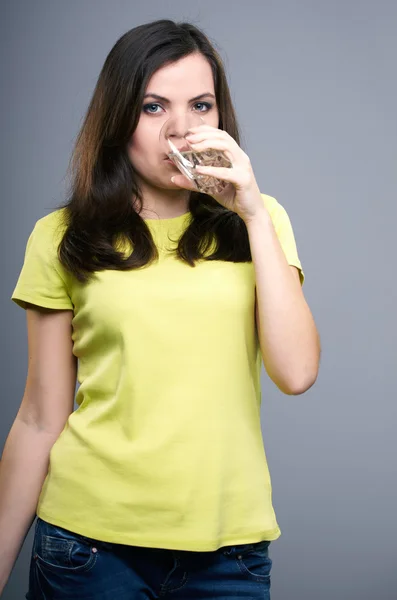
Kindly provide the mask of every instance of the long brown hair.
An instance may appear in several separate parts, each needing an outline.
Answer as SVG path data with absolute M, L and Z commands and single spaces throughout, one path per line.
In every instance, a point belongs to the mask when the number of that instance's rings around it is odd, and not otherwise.
M 174 22 L 170 20 L 158 20 L 130 30 L 117 41 L 105 60 L 73 151 L 69 167 L 71 178 L 70 192 L 66 203 L 58 207 L 64 209 L 66 227 L 58 250 L 60 263 L 80 281 L 86 282 L 93 272 L 106 269 L 128 270 L 142 267 L 156 259 L 158 255 L 150 230 L 135 208 L 137 202 L 142 208 L 142 199 L 136 174 L 127 154 L 127 145 L 137 126 L 140 116 L 146 87 L 152 75 L 161 67 L 195 52 L 201 53 L 211 64 L 220 119 L 219 128 L 225 130 L 239 143 L 239 130 L 222 60 L 205 34 L 192 24 Z M 176 251 L 179 258 L 193 267 L 198 259 L 249 262 L 251 258 L 247 231 L 243 220 L 235 213 L 224 208 L 209 195 L 191 191 L 189 203 L 192 219 L 179 241 Z M 115 241 L 120 237 L 131 243 L 133 250 L 127 257 L 115 248 Z M 207 252 L 215 241 L 212 253 Z

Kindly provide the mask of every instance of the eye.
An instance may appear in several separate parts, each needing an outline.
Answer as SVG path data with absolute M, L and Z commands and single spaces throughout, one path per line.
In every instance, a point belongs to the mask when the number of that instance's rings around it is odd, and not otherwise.
M 159 111 L 155 109 L 160 108 L 161 110 L 161 106 L 159 104 L 155 103 L 150 103 L 152 104 L 147 104 L 143 106 L 143 111 L 149 114 L 158 114 Z
M 209 111 L 212 107 L 213 106 L 211 103 L 205 102 L 199 102 L 194 105 L 196 107 L 198 107 L 196 112 L 205 112 Z

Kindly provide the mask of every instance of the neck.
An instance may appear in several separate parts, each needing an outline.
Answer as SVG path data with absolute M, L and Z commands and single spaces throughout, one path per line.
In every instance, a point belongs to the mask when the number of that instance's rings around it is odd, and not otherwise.
M 178 189 L 170 190 L 152 187 L 146 182 L 141 181 L 140 186 L 142 197 L 142 209 L 139 215 L 144 219 L 168 219 L 180 216 L 189 211 L 189 201 L 190 191 L 183 189 Z

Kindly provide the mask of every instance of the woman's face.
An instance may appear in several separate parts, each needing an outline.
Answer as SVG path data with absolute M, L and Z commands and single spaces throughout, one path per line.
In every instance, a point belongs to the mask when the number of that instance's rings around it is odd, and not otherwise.
M 138 125 L 128 146 L 128 155 L 131 162 L 142 181 L 151 186 L 166 190 L 181 189 L 171 182 L 171 177 L 180 171 L 167 159 L 164 146 L 160 142 L 160 131 L 164 123 L 170 118 L 176 118 L 178 128 L 184 129 L 187 113 L 192 112 L 200 115 L 207 124 L 215 127 L 219 127 L 219 115 L 216 103 L 213 76 L 210 65 L 203 55 L 196 53 L 183 58 L 176 62 L 160 68 L 151 78 L 146 89 L 144 101 Z

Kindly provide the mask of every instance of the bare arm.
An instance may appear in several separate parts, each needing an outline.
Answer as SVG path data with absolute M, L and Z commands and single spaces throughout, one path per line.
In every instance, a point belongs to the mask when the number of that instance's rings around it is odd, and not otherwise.
M 72 353 L 71 324 L 73 312 L 69 310 L 51 310 L 28 305 L 26 313 L 27 317 L 28 351 L 28 371 L 24 395 L 18 412 L 6 441 L 0 465 L 0 595 L 5 586 L 35 517 L 38 499 L 47 473 L 50 450 L 62 431 L 73 408 L 76 379 L 76 359 Z
M 313 385 L 317 378 L 321 351 L 319 335 L 311 312 L 303 294 L 297 269 L 288 264 L 278 239 L 268 211 L 262 210 L 247 226 L 256 278 L 257 299 L 256 304 L 256 319 L 262 355 L 265 368 L 270 377 L 280 390 L 287 394 L 294 395 L 303 393 Z

